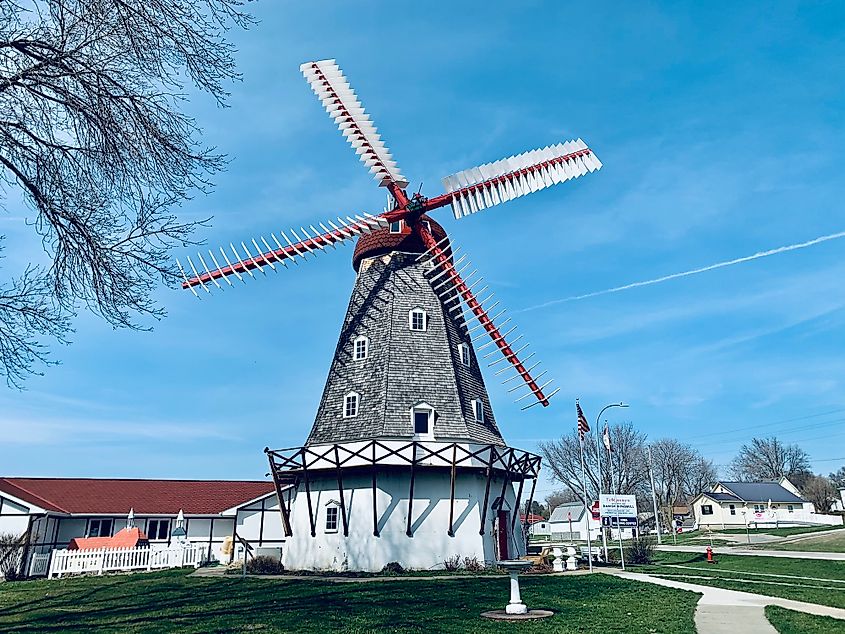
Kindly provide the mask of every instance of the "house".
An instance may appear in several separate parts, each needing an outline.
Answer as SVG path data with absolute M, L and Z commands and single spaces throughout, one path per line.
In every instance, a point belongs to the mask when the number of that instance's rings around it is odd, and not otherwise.
M 185 534 L 188 542 L 205 544 L 207 560 L 227 561 L 242 554 L 240 550 L 231 548 L 232 540 L 239 537 L 248 542 L 256 554 L 280 555 L 284 539 L 276 491 L 272 482 L 260 481 L 28 478 L 0 477 L 0 534 L 29 535 L 24 558 L 68 547 L 74 539 L 109 538 L 127 527 L 135 527 L 146 537 L 151 548 L 166 548 L 177 534 Z M 95 543 L 82 541 L 83 548 Z M 185 520 L 177 527 L 177 517 Z
M 573 502 L 560 505 L 552 511 L 549 521 L 550 540 L 554 542 L 561 541 L 586 541 L 587 526 L 589 526 L 590 540 L 601 540 L 601 521 L 593 512 L 586 514 L 583 503 L 579 502 Z M 622 538 L 630 538 L 636 529 L 622 528 Z M 612 540 L 617 538 L 617 529 L 613 528 L 610 532 Z M 598 512 L 597 502 L 594 508 L 596 515 Z
M 813 504 L 802 498 L 798 489 L 785 477 L 779 481 L 759 482 L 718 482 L 707 492 L 700 493 L 692 502 L 693 511 L 699 528 L 721 529 L 743 527 L 747 525 L 758 526 L 787 526 L 817 524 L 842 525 L 842 517 L 815 513 Z

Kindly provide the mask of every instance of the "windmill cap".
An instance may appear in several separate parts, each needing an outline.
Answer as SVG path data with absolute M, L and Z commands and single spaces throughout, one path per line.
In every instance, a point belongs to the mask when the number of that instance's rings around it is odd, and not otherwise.
M 391 233 L 389 226 L 361 236 L 356 244 L 353 256 L 353 267 L 356 272 L 358 271 L 362 260 L 397 251 L 411 253 L 422 253 L 427 250 L 420 237 L 409 229 L 403 221 L 401 233 Z M 421 215 L 421 221 L 430 223 L 430 230 L 435 240 L 439 242 L 446 237 L 446 232 L 440 224 L 426 215 Z M 440 246 L 445 249 L 448 243 Z

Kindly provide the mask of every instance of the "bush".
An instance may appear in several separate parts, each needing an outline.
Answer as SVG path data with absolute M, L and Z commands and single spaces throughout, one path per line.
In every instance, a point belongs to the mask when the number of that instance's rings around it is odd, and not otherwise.
M 468 572 L 476 573 L 484 571 L 485 567 L 484 563 L 478 561 L 477 557 L 465 557 L 463 563 L 464 568 Z
M 381 571 L 382 574 L 401 574 L 405 572 L 405 570 L 401 564 L 397 562 L 393 561 L 385 564 Z
M 455 572 L 461 569 L 461 557 L 458 555 L 454 555 L 444 561 L 444 566 L 445 570 L 451 572 Z
M 637 565 L 648 565 L 653 563 L 655 547 L 654 546 L 654 540 L 647 536 L 639 535 L 631 541 L 629 546 L 625 550 L 625 557 L 626 563 Z
M 18 567 L 21 563 L 21 559 L 23 548 L 23 541 L 20 536 L 9 533 L 0 533 L 0 577 L 6 581 L 13 581 L 19 579 L 19 572 Z
M 281 561 L 273 557 L 265 555 L 260 555 L 249 560 L 246 567 L 249 574 L 262 575 L 281 574 L 285 571 Z

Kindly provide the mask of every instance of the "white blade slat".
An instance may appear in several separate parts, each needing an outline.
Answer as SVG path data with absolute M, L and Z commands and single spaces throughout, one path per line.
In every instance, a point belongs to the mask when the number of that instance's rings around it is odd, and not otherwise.
M 335 61 L 331 59 L 304 63 L 300 66 L 300 70 L 327 111 L 361 160 L 383 187 L 391 182 L 404 189 L 409 183 L 402 175 L 391 155 L 351 87 Z
M 574 178 L 601 169 L 602 163 L 581 139 L 572 141 L 528 152 L 459 172 L 444 178 L 443 183 L 447 194 L 452 194 L 451 206 L 456 219 Z

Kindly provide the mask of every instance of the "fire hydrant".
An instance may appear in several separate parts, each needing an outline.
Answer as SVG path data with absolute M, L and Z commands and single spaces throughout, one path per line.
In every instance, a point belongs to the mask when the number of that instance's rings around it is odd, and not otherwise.
M 706 550 L 707 560 L 708 563 L 715 563 L 715 561 L 713 558 L 713 551 L 711 546 L 707 546 Z

